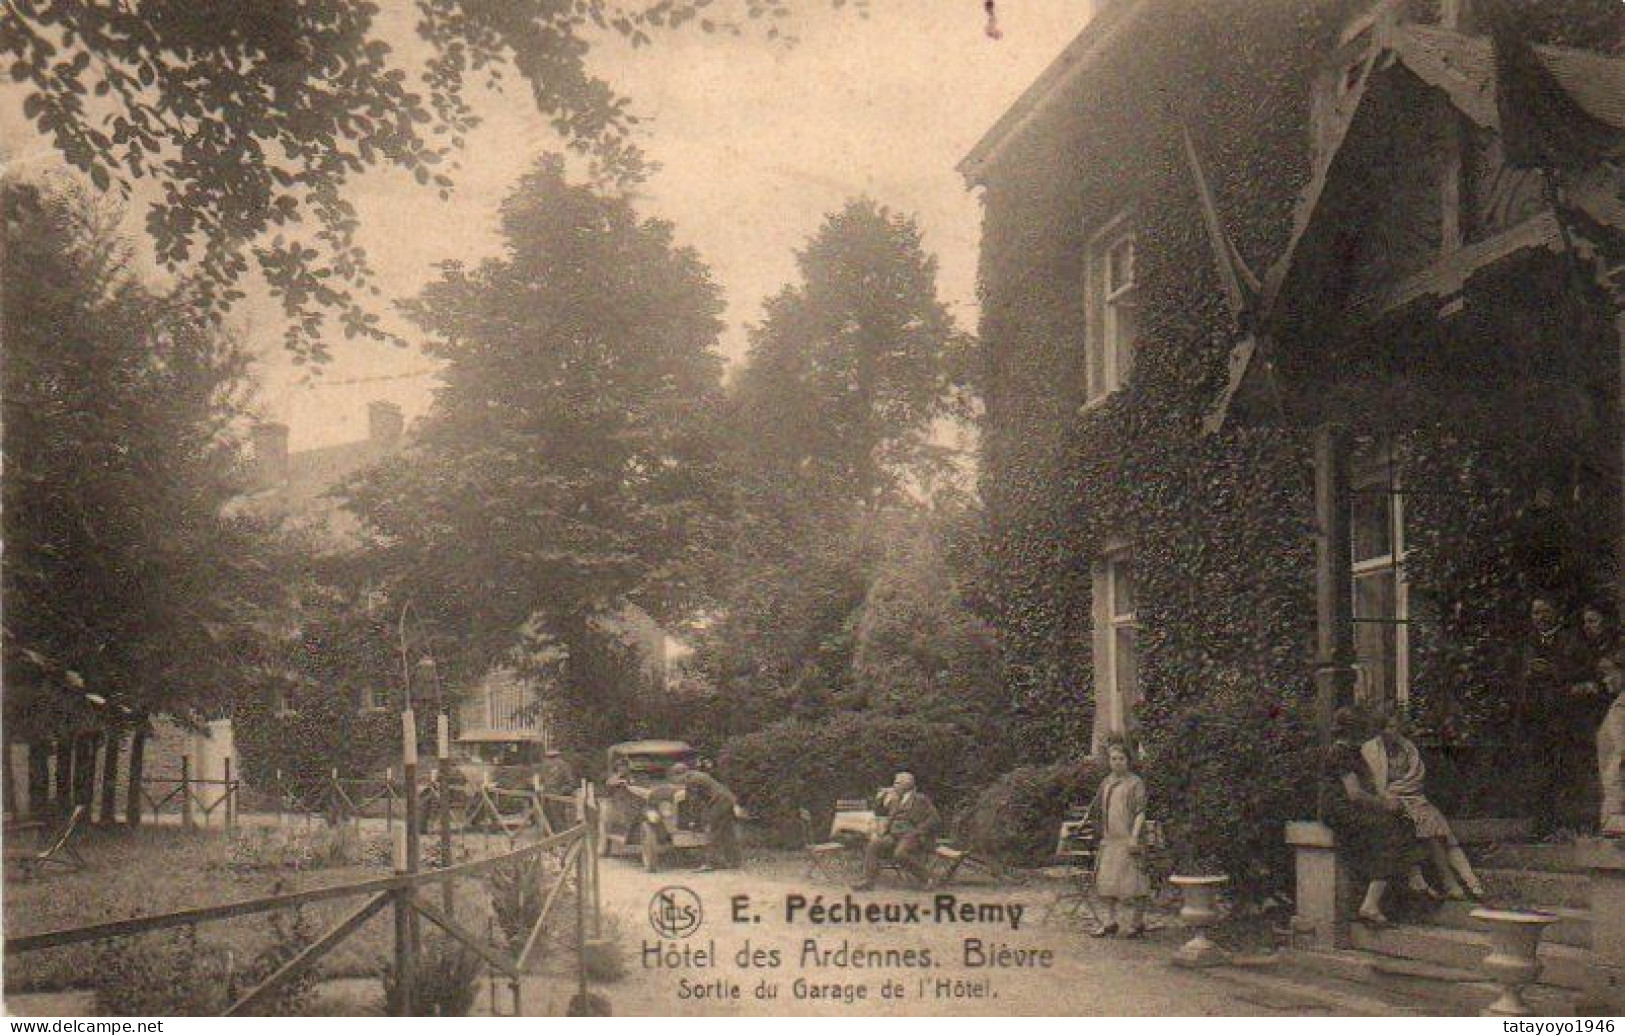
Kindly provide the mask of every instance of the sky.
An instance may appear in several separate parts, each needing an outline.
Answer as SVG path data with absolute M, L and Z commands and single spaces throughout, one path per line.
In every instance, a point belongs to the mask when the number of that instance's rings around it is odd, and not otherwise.
M 939 293 L 964 328 L 976 327 L 975 280 L 981 208 L 953 167 L 1089 20 L 1091 0 L 997 0 L 1001 39 L 987 37 L 981 0 L 871 0 L 868 18 L 812 0 L 798 0 L 790 26 L 798 42 L 789 48 L 755 33 L 741 38 L 690 31 L 659 35 L 652 46 L 634 50 L 615 38 L 594 49 L 592 67 L 628 98 L 640 118 L 639 143 L 660 168 L 640 190 L 640 208 L 674 223 L 679 242 L 693 246 L 710 265 L 729 302 L 722 351 L 735 364 L 746 350 L 746 326 L 760 317 L 760 301 L 795 279 L 794 252 L 845 199 L 862 194 L 919 219 L 926 248 L 940 259 Z M 434 277 L 436 264 L 450 257 L 471 263 L 497 253 L 497 205 L 539 153 L 558 149 L 558 140 L 535 110 L 526 89 L 516 80 L 505 92 L 477 92 L 474 102 L 485 123 L 469 137 L 452 197 L 447 203 L 395 170 L 375 170 L 354 179 L 349 191 L 362 219 L 362 235 L 386 297 L 407 298 Z M 333 360 L 317 373 L 294 367 L 281 351 L 279 309 L 264 297 L 252 298 L 233 314 L 233 326 L 258 353 L 261 415 L 288 423 L 293 450 L 363 438 L 368 400 L 395 400 L 412 419 L 427 408 L 434 384 L 433 364 L 413 350 L 366 342 L 334 341 Z M 53 155 L 20 114 L 21 94 L 0 90 L 0 140 L 10 161 L 48 163 Z M 412 59 L 411 3 L 385 0 L 381 34 L 398 42 L 403 67 Z M 391 321 L 411 338 L 410 324 Z M 139 210 L 130 225 L 140 233 Z

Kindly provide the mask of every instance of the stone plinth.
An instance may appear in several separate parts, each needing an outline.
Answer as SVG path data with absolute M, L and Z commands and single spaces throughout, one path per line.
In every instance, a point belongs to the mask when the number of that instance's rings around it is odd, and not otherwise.
M 1617 838 L 1580 838 L 1575 845 L 1575 860 L 1589 875 L 1593 967 L 1588 990 L 1594 1001 L 1588 1005 L 1607 1014 L 1625 1014 L 1625 841 Z
M 1323 950 L 1338 947 L 1347 943 L 1346 925 L 1341 904 L 1347 900 L 1347 876 L 1337 857 L 1334 834 L 1329 827 L 1317 821 L 1295 821 L 1286 824 L 1286 842 L 1294 850 L 1296 883 L 1294 929 L 1306 939 L 1310 947 Z

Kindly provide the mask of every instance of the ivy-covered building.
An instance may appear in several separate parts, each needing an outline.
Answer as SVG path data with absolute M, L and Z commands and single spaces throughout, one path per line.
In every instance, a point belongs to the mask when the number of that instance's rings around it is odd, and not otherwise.
M 1505 5 L 1512 21 L 1492 20 L 1491 0 L 1106 0 L 1083 32 L 964 160 L 960 171 L 983 195 L 984 490 L 995 604 L 1024 746 L 1035 756 L 1084 754 L 1113 732 L 1137 735 L 1177 844 L 1255 888 L 1281 884 L 1288 869 L 1282 822 L 1315 813 L 1314 754 L 1335 706 L 1354 698 L 1402 704 L 1426 745 L 1444 807 L 1456 815 L 1505 815 L 1525 807 L 1506 752 L 1556 749 L 1508 743 L 1532 596 L 1554 596 L 1566 611 L 1619 600 L 1623 205 L 1618 145 L 1625 122 L 1625 8 L 1606 0 Z M 1497 91 L 1501 77 L 1519 71 L 1535 88 L 1527 98 Z

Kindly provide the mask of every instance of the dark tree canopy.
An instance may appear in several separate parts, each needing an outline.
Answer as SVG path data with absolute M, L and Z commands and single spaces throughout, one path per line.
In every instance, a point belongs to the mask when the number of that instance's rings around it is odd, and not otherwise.
M 216 314 L 241 296 L 241 277 L 257 266 L 289 317 L 287 342 L 297 358 L 324 359 L 322 331 L 333 316 L 349 336 L 387 337 L 364 294 L 372 288 L 367 255 L 356 245 L 357 213 L 343 192 L 352 176 L 374 166 L 394 166 L 445 193 L 454 183 L 445 171 L 477 118 L 466 93 L 471 82 L 496 82 L 507 67 L 518 71 L 538 107 L 569 147 L 591 158 L 604 177 L 622 181 L 639 176 L 643 165 L 628 136 L 634 120 L 627 101 L 586 66 L 593 34 L 608 30 L 643 45 L 651 32 L 692 23 L 707 32 L 737 28 L 737 20 L 768 18 L 768 35 L 779 37 L 789 0 L 415 0 L 416 32 L 431 48 L 423 67 L 406 68 L 380 32 L 380 5 L 366 0 L 150 0 L 122 3 L 69 0 L 10 0 L 0 8 L 0 41 L 12 79 L 27 88 L 24 112 L 67 160 L 103 191 L 150 177 L 161 190 L 146 219 L 163 265 L 198 279 L 201 300 Z
M 456 644 L 473 670 L 491 664 L 535 615 L 546 631 L 560 636 L 631 601 L 658 615 L 685 592 L 686 561 L 720 506 L 713 415 L 720 404 L 720 293 L 697 254 L 674 244 L 670 224 L 640 218 L 628 201 L 566 182 L 560 161 L 544 159 L 502 206 L 506 255 L 469 269 L 452 262 L 408 309 L 430 337 L 427 350 L 446 361 L 443 386 L 401 462 L 372 471 L 349 494 L 376 539 L 378 569 Z
M 5 474 L 4 483 L 6 716 L 18 733 L 49 736 L 99 721 L 85 706 L 86 692 L 138 714 L 205 708 L 221 691 L 220 675 L 239 638 L 251 635 L 267 586 L 257 565 L 259 536 L 249 524 L 221 516 L 236 490 L 236 446 L 229 432 L 246 361 L 236 347 L 190 317 L 188 299 L 154 295 L 129 273 L 128 244 L 116 235 L 117 208 L 73 188 L 5 182 L 0 187 L 4 202 L 5 261 L 3 287 Z
M 924 251 L 916 222 L 863 198 L 832 214 L 796 258 L 802 279 L 766 301 L 766 320 L 752 331 L 750 354 L 736 391 L 742 430 L 757 467 L 819 480 L 839 498 L 871 508 L 906 484 L 907 476 L 924 474 L 934 458 L 930 440 L 935 420 L 952 412 L 955 382 L 967 345 L 936 293 L 937 261 Z

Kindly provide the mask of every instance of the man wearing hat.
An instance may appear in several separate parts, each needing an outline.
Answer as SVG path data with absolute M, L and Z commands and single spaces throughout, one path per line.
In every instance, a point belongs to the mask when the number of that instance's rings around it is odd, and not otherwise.
M 712 861 L 702 866 L 702 870 L 721 868 L 739 868 L 742 864 L 742 855 L 738 840 L 735 822 L 736 796 L 723 784 L 708 773 L 692 769 L 680 762 L 673 765 L 668 773 L 670 780 L 695 797 L 703 808 L 702 816 L 706 831 L 709 836 Z
M 875 810 L 879 825 L 866 846 L 863 880 L 853 888 L 866 891 L 874 886 L 883 856 L 889 854 L 921 884 L 930 886 L 931 878 L 928 864 L 935 845 L 935 836 L 941 825 L 941 816 L 927 795 L 917 789 L 912 773 L 900 772 L 895 776 L 893 785 L 878 796 Z

